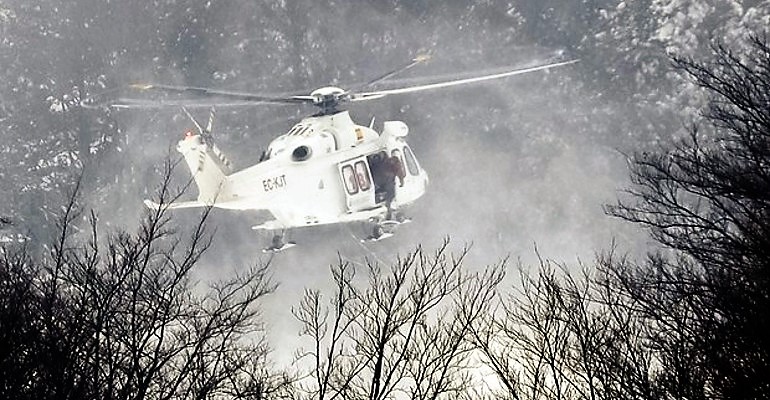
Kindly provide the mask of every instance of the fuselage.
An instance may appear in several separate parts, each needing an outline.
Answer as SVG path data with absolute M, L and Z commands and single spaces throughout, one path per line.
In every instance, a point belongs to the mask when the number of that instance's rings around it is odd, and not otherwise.
M 273 140 L 259 163 L 226 176 L 219 186 L 215 198 L 209 198 L 207 202 L 215 207 L 240 210 L 267 210 L 276 218 L 260 227 L 267 229 L 278 229 L 364 220 L 384 214 L 385 208 L 381 188 L 384 182 L 377 182 L 379 174 L 374 173 L 376 153 L 398 158 L 404 167 L 403 185 L 396 184 L 393 206 L 400 206 L 412 203 L 424 194 L 428 179 L 426 172 L 421 168 L 405 139 L 409 129 L 404 123 L 397 121 L 386 122 L 382 133 L 354 123 L 347 112 L 343 111 L 335 114 L 305 118 L 285 134 Z M 197 153 L 190 155 L 189 141 L 182 141 L 178 148 L 187 158 L 193 172 L 206 169 L 196 162 Z M 199 144 L 194 150 L 200 152 Z M 198 185 L 202 195 L 205 191 Z

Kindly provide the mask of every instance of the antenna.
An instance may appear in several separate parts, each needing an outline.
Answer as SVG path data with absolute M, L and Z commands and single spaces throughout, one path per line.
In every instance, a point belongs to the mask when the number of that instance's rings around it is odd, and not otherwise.
M 206 133 L 211 134 L 213 126 L 213 122 L 216 114 L 215 108 L 211 106 L 208 122 L 206 128 Z

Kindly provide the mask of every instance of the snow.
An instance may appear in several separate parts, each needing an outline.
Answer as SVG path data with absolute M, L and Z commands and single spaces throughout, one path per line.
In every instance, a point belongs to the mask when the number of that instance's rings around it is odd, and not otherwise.
M 1 213 L 14 215 L 33 229 L 48 230 L 42 209 L 60 203 L 67 190 L 88 165 L 85 198 L 114 227 L 133 222 L 141 210 L 141 197 L 152 191 L 176 134 L 190 128 L 179 110 L 139 111 L 85 110 L 77 107 L 79 99 L 136 82 L 203 85 L 258 93 L 307 92 L 335 81 L 344 84 L 361 82 L 388 71 L 426 48 L 436 53 L 435 59 L 405 79 L 519 64 L 560 51 L 584 60 L 567 70 L 498 82 L 469 90 L 389 99 L 351 109 L 358 121 L 404 120 L 410 127 L 410 143 L 432 178 L 427 197 L 413 215 L 416 221 L 381 252 L 387 254 L 416 242 L 446 235 L 478 243 L 478 253 L 491 257 L 503 254 L 528 255 L 535 240 L 553 257 L 591 256 L 615 234 L 632 235 L 603 217 L 600 205 L 611 200 L 627 180 L 619 150 L 628 151 L 671 139 L 703 101 L 696 89 L 670 70 L 667 53 L 707 58 L 710 38 L 725 38 L 730 45 L 741 46 L 749 33 L 770 27 L 770 2 L 749 6 L 734 0 L 678 0 L 610 1 L 593 10 L 583 2 L 563 2 L 557 7 L 535 0 L 516 2 L 430 2 L 337 2 L 332 9 L 319 2 L 203 1 L 118 2 L 49 0 L 43 3 L 5 2 L 0 5 L 0 42 L 2 122 Z M 216 137 L 238 165 L 252 165 L 261 148 L 311 110 L 270 107 L 220 111 Z M 253 216 L 216 215 L 225 222 L 218 233 L 231 239 L 209 264 L 246 264 L 252 261 L 255 238 L 239 225 Z M 347 254 L 360 255 L 359 246 L 345 247 L 348 233 L 330 232 L 323 240 L 308 233 L 294 261 L 298 271 L 307 271 L 309 283 L 321 264 L 337 245 Z M 447 215 L 463 215 L 460 221 Z

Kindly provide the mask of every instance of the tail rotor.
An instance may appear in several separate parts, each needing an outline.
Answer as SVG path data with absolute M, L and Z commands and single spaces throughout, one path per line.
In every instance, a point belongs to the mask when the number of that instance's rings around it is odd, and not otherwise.
M 205 128 L 203 126 L 185 107 L 181 107 L 183 111 L 193 123 L 198 133 L 206 144 L 208 145 L 216 159 L 219 161 L 220 167 L 225 175 L 226 175 L 232 172 L 232 167 L 231 163 L 218 147 L 215 142 L 212 133 L 214 120 L 216 115 L 214 106 L 210 108 L 209 116 Z

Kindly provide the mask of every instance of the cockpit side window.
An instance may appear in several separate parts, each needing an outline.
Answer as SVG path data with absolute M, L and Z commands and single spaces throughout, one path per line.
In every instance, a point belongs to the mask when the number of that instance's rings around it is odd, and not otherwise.
M 404 152 L 407 168 L 410 174 L 414 176 L 419 175 L 419 168 L 416 160 L 411 150 L 408 146 L 405 146 L 403 150 Z

